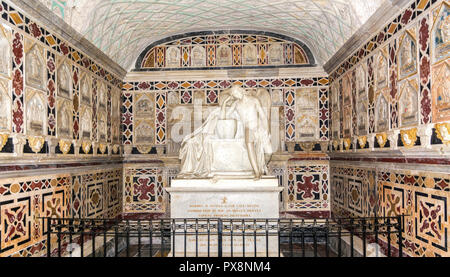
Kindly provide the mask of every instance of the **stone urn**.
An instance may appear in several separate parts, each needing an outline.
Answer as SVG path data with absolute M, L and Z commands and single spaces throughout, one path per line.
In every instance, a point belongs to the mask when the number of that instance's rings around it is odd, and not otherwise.
M 217 134 L 220 139 L 234 139 L 236 135 L 237 129 L 237 121 L 234 119 L 219 119 L 217 122 L 216 130 Z

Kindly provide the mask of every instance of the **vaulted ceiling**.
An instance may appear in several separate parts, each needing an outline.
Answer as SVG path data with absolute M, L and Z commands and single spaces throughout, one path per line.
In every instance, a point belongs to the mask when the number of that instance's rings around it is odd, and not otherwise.
M 369 1 L 355 0 L 293 0 L 289 1 L 279 0 L 39 0 L 52 10 L 125 69 L 129 71 L 142 50 L 154 41 L 177 34 L 194 31 L 235 29 L 244 30 L 258 30 L 275 32 L 289 36 L 304 42 L 311 49 L 319 64 L 324 64 L 356 31 L 381 6 L 385 0 L 373 0 Z

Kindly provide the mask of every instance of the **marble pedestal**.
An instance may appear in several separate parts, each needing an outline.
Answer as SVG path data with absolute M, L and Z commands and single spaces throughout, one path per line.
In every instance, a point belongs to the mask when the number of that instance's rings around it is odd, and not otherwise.
M 250 163 L 247 150 L 244 139 L 211 139 L 211 148 L 214 149 L 212 154 L 213 154 L 211 169 L 212 176 L 243 176 L 244 178 L 249 176 L 253 176 L 253 169 Z
M 233 257 L 243 256 L 244 252 L 246 257 L 255 257 L 255 247 L 253 219 L 279 219 L 279 194 L 283 189 L 278 186 L 278 179 L 274 177 L 264 177 L 259 180 L 241 178 L 231 179 L 173 179 L 170 188 L 165 188 L 171 197 L 170 209 L 172 218 L 183 227 L 183 222 L 176 219 L 189 218 L 193 226 L 189 226 L 187 232 L 195 233 L 196 227 L 199 232 L 205 232 L 204 235 L 187 234 L 186 239 L 182 232 L 184 227 L 177 228 L 177 235 L 175 235 L 175 247 L 172 240 L 172 249 L 177 257 L 188 256 L 208 256 L 208 244 L 211 257 L 218 256 L 218 238 L 216 228 L 211 233 L 208 240 L 207 229 L 197 227 L 202 224 L 207 224 L 206 218 L 223 220 L 222 254 L 225 258 L 231 256 L 231 245 L 233 245 Z M 265 237 L 266 231 L 264 227 L 256 232 L 260 235 L 256 236 L 256 256 L 261 257 L 266 256 L 266 244 L 268 242 L 269 256 L 278 256 L 278 240 L 276 228 L 269 231 L 269 236 Z M 240 228 L 234 230 L 232 239 L 230 232 L 231 223 L 230 219 L 233 219 L 233 225 Z M 243 239 L 242 219 L 246 219 L 245 239 Z M 265 220 L 260 220 L 257 224 L 265 226 Z M 195 227 L 195 219 L 198 219 L 199 225 Z M 277 221 L 268 223 L 274 226 Z M 186 244 L 186 253 L 184 247 Z

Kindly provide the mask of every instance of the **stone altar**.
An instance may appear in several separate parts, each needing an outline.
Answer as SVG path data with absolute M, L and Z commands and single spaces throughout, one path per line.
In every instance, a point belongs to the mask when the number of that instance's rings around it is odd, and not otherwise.
M 170 188 L 165 189 L 171 196 L 170 210 L 172 219 L 197 218 L 204 223 L 201 219 L 224 219 L 223 224 L 230 226 L 230 223 L 225 219 L 232 219 L 240 224 L 241 219 L 249 220 L 245 222 L 251 224 L 253 219 L 279 219 L 279 194 L 284 189 L 278 186 L 278 178 L 265 176 L 258 180 L 248 179 L 236 177 L 232 179 L 197 179 L 193 180 L 179 179 L 174 179 Z M 255 256 L 254 249 L 255 244 L 252 228 L 247 228 L 245 240 L 242 239 L 242 230 L 235 230 L 233 238 L 233 257 L 243 256 L 244 246 L 246 258 Z M 271 230 L 268 238 L 269 256 L 278 256 L 278 240 L 276 230 Z M 225 228 L 222 240 L 222 256 L 227 257 L 231 256 L 231 237 L 229 233 L 229 228 Z M 197 252 L 198 256 L 208 256 L 208 235 L 199 235 Z M 188 235 L 186 239 L 186 256 L 196 256 L 196 235 Z M 257 236 L 256 247 L 256 256 L 261 257 L 266 256 L 266 236 Z M 175 235 L 175 256 L 184 257 L 184 234 Z M 217 233 L 210 236 L 210 256 L 217 256 Z M 260 233 L 265 234 L 264 228 Z

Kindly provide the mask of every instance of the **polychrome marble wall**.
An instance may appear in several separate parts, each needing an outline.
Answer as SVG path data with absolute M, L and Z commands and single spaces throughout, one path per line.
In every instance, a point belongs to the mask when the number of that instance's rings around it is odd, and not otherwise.
M 136 64 L 136 69 L 128 73 L 123 84 L 122 99 L 122 140 L 124 144 L 124 158 L 126 165 L 124 171 L 125 193 L 124 197 L 125 213 L 167 212 L 167 196 L 160 192 L 161 187 L 168 186 L 179 170 L 178 156 L 182 139 L 201 125 L 211 111 L 219 106 L 221 94 L 235 83 L 250 91 L 261 88 L 266 89 L 272 97 L 271 134 L 275 153 L 269 166 L 272 174 L 278 177 L 281 186 L 286 188 L 280 199 L 281 210 L 287 212 L 330 213 L 328 193 L 328 160 L 324 153 L 328 147 L 329 134 L 328 77 L 320 66 L 316 66 L 310 50 L 300 42 L 289 41 L 287 37 L 275 36 L 262 32 L 222 31 L 181 35 L 175 40 L 167 39 L 144 50 Z
M 29 173 L 15 172 L 19 176 L 8 178 L 0 178 L 0 224 L 1 228 L 0 235 L 0 257 L 9 256 L 41 256 L 46 255 L 46 249 L 47 231 L 45 222 L 42 217 L 73 218 L 114 218 L 122 214 L 122 165 L 108 166 L 101 165 L 93 167 L 83 167 L 62 169 L 54 169 L 60 173 L 39 173 L 34 169 L 30 176 L 18 177 Z M 56 245 L 56 237 L 53 237 L 52 245 Z
M 439 152 L 441 148 L 448 150 L 446 146 L 450 143 L 449 107 L 450 103 L 449 92 L 450 81 L 448 24 L 450 11 L 448 1 L 422 1 L 416 0 L 377 34 L 330 74 L 331 102 L 331 125 L 332 150 L 344 152 L 367 152 L 391 150 L 412 151 L 416 149 L 433 149 Z
M 121 150 L 119 131 L 120 125 L 120 92 L 121 78 L 111 73 L 94 58 L 78 50 L 72 42 L 61 38 L 59 30 L 50 30 L 6 1 L 0 1 L 0 230 L 0 256 L 39 256 L 46 253 L 46 227 L 41 217 L 116 217 L 122 213 L 122 168 L 120 156 Z
M 450 103 L 449 92 L 449 43 L 448 30 L 450 14 L 448 1 L 417 0 L 412 3 L 369 40 L 330 74 L 331 127 L 330 164 L 331 177 L 332 213 L 337 216 L 393 216 L 405 213 L 403 246 L 409 256 L 450 256 L 448 247 L 449 209 L 447 201 L 450 196 L 449 184 L 450 176 L 449 120 L 447 107 Z
M 449 244 L 450 210 L 448 199 L 450 199 L 450 174 L 448 174 L 448 168 L 437 165 L 422 166 L 423 170 L 416 167 L 408 167 L 403 164 L 392 164 L 363 162 L 331 161 L 331 173 L 332 211 L 335 216 L 353 216 L 362 217 L 406 215 L 403 225 L 403 249 L 410 256 L 450 256 Z M 394 234 L 391 240 L 397 248 L 398 240 Z

